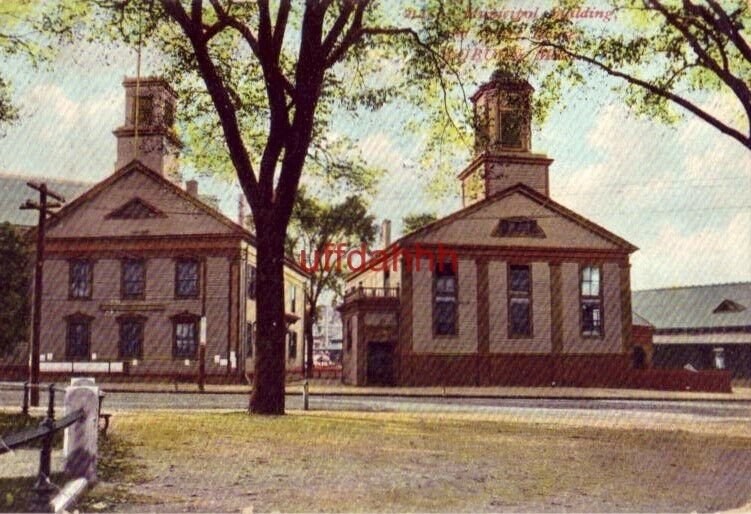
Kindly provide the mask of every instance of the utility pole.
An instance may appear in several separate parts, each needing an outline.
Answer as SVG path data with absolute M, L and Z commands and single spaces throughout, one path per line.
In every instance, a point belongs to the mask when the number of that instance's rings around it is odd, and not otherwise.
M 39 204 L 29 199 L 19 208 L 23 210 L 39 210 L 37 230 L 36 255 L 34 279 L 32 333 L 30 368 L 30 406 L 39 406 L 39 385 L 41 310 L 42 299 L 44 247 L 46 220 L 48 214 L 54 214 L 51 210 L 62 206 L 65 201 L 63 196 L 47 188 L 46 183 L 27 182 L 27 186 L 39 192 Z M 48 197 L 54 198 L 58 202 L 49 202 Z

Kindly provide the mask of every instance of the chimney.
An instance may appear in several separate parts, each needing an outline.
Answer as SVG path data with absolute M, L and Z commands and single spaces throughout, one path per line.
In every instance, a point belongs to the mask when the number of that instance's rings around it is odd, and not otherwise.
M 237 221 L 240 226 L 245 227 L 245 204 L 243 195 L 239 193 L 238 198 L 238 219 Z
M 384 249 L 391 245 L 391 220 L 385 218 L 382 223 L 380 236 L 381 238 L 381 244 Z
M 117 139 L 117 157 L 115 168 L 120 169 L 134 160 L 138 160 L 149 168 L 177 184 L 181 184 L 181 175 L 178 163 L 178 157 L 182 145 L 174 131 L 174 123 L 177 95 L 165 79 L 158 77 L 142 77 L 138 79 L 129 77 L 122 82 L 125 92 L 125 110 L 124 123 L 113 132 Z
M 196 198 L 198 198 L 198 182 L 195 180 L 188 180 L 186 183 L 186 192 L 187 192 L 192 196 Z

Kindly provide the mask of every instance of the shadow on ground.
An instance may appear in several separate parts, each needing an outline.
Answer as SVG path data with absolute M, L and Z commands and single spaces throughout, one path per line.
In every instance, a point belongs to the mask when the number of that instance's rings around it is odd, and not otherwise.
M 117 435 L 100 436 L 99 443 L 98 474 L 99 483 L 90 489 L 77 508 L 83 511 L 100 510 L 111 510 L 117 503 L 133 503 L 134 496 L 129 489 L 146 480 L 145 467 L 141 465 L 133 450 L 133 445 Z M 23 469 L 16 470 L 5 468 L 0 476 L 0 512 L 35 512 L 40 510 L 34 506 L 33 486 L 37 478 L 41 441 L 34 441 L 16 453 L 23 456 Z M 0 413 L 0 436 L 6 436 L 38 425 L 43 418 L 11 413 Z M 53 472 L 50 479 L 54 486 L 61 488 L 67 479 L 63 472 Z M 57 449 L 56 456 L 62 448 L 62 432 L 58 432 L 53 440 L 53 451 Z M 4 455 L 0 457 L 0 464 L 8 466 L 9 456 Z M 53 471 L 56 463 L 53 456 Z M 11 476 L 15 474 L 22 474 L 25 476 Z

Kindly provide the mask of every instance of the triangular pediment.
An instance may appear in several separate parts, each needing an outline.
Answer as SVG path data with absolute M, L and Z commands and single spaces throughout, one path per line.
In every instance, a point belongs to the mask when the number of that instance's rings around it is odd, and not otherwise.
M 166 214 L 162 211 L 150 204 L 140 198 L 136 197 L 127 202 L 105 216 L 106 219 L 138 219 L 142 220 L 146 219 L 155 218 L 166 217 Z
M 212 207 L 191 195 L 179 186 L 137 161 L 133 161 L 96 185 L 59 211 L 55 219 L 50 224 L 47 236 L 52 238 L 145 236 L 234 235 L 250 237 L 248 232 Z
M 583 249 L 632 252 L 636 247 L 600 226 L 543 195 L 522 184 L 518 184 L 454 213 L 402 238 L 399 242 L 403 245 L 415 243 L 455 245 L 462 246 L 575 249 Z
M 735 313 L 745 311 L 746 307 L 732 300 L 724 299 L 713 311 L 713 313 Z

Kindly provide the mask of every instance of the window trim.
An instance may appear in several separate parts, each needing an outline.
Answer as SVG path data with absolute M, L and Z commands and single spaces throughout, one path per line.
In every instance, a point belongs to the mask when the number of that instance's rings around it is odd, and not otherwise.
M 146 259 L 138 257 L 125 257 L 120 260 L 121 265 L 120 268 L 120 298 L 126 300 L 145 300 L 147 280 L 147 266 Z M 136 262 L 141 262 L 143 273 L 143 277 L 142 281 L 143 285 L 141 292 L 138 294 L 127 294 L 125 284 L 125 267 L 127 263 L 133 263 Z
M 195 257 L 177 257 L 174 262 L 174 299 L 196 299 L 200 297 L 201 291 L 201 271 L 202 263 L 200 259 Z M 196 293 L 190 295 L 180 294 L 178 283 L 179 283 L 179 266 L 184 263 L 192 263 L 196 264 Z
M 155 121 L 154 117 L 155 111 L 155 99 L 153 93 L 141 93 L 138 95 L 133 95 L 132 112 L 133 125 L 138 125 L 141 129 L 155 125 Z M 147 112 L 147 110 L 143 108 L 145 103 L 148 104 L 148 118 L 143 114 Z M 136 100 L 138 103 L 138 116 L 136 116 Z
M 287 333 L 287 360 L 291 361 L 295 361 L 297 359 L 298 349 L 298 343 L 297 332 L 294 330 L 289 330 Z M 292 347 L 291 343 L 294 339 L 294 357 L 290 351 Z
M 95 318 L 92 316 L 79 312 L 63 317 L 66 324 L 65 341 L 65 357 L 67 361 L 76 362 L 87 362 L 91 361 L 92 331 L 92 323 Z M 87 355 L 85 358 L 73 357 L 71 351 L 71 333 L 70 328 L 73 323 L 81 323 L 86 326 L 87 340 Z
M 143 359 L 143 347 L 145 340 L 145 329 L 148 318 L 145 316 L 138 314 L 124 314 L 117 317 L 116 320 L 118 324 L 118 358 L 122 360 L 131 359 Z M 141 324 L 141 338 L 137 356 L 126 356 L 123 351 L 123 344 L 122 333 L 123 325 L 129 322 L 136 322 Z
M 248 300 L 257 301 L 257 277 L 258 277 L 256 265 L 248 262 L 246 266 L 246 296 Z M 254 278 L 251 282 L 251 275 Z M 253 285 L 251 290 L 251 284 Z
M 604 299 L 603 290 L 604 292 L 604 276 L 603 269 L 604 267 L 602 263 L 585 263 L 579 266 L 578 282 L 579 302 L 579 332 L 581 337 L 588 339 L 603 339 L 605 332 Z M 599 304 L 600 318 L 599 333 L 595 334 L 591 334 L 585 333 L 584 326 L 584 310 L 583 308 L 585 299 L 597 299 Z M 599 275 L 599 291 L 597 296 L 584 295 L 583 288 L 583 278 L 584 270 L 588 268 L 593 268 L 598 269 Z
M 345 348 L 348 354 L 352 349 L 352 316 L 347 318 L 346 325 L 346 343 Z
M 524 108 L 520 108 L 498 106 L 498 115 L 497 144 L 503 149 L 518 151 L 526 150 L 525 135 L 527 122 Z M 520 121 L 519 128 L 519 142 L 518 146 L 505 143 L 503 137 L 503 130 L 505 126 L 504 119 L 510 115 L 514 114 L 518 115 Z
M 167 100 L 162 101 L 161 118 L 161 122 L 163 126 L 168 129 L 173 129 L 175 124 L 176 118 L 176 109 L 174 104 Z
M 172 323 L 172 358 L 176 360 L 184 359 L 193 360 L 197 359 L 200 342 L 200 325 L 201 316 L 186 311 L 169 317 Z M 195 347 L 191 356 L 177 354 L 177 326 L 180 324 L 185 324 L 190 323 L 194 324 Z
M 437 273 L 439 264 L 439 260 L 434 260 L 435 263 L 431 272 L 432 290 L 431 308 L 432 312 L 432 334 L 433 338 L 450 338 L 454 339 L 458 337 L 459 333 L 459 290 L 458 269 L 459 265 L 458 260 L 454 261 L 450 260 L 444 263 L 443 266 L 447 264 L 452 266 L 456 261 L 456 269 L 453 270 L 455 284 L 454 291 L 455 304 L 453 330 L 451 333 L 441 334 L 437 333 L 436 306 L 436 295 Z
M 68 299 L 81 301 L 90 300 L 93 298 L 94 275 L 94 267 L 95 261 L 87 258 L 73 258 L 68 261 L 69 265 L 68 280 Z M 77 296 L 73 295 L 73 268 L 78 263 L 84 263 L 88 265 L 88 279 L 89 287 L 87 296 Z
M 533 277 L 533 272 L 532 265 L 528 263 L 508 262 L 506 267 L 507 279 L 507 335 L 509 339 L 521 339 L 525 340 L 534 338 L 534 307 L 533 300 L 534 296 Z M 514 333 L 512 328 L 511 309 L 512 298 L 523 298 L 528 300 L 529 324 L 529 334 L 524 334 Z M 511 283 L 512 267 L 526 267 L 529 272 L 529 291 L 525 294 L 513 293 L 511 287 Z
M 288 313 L 296 314 L 297 310 L 297 285 L 292 282 L 287 282 L 287 290 L 290 294 L 290 304 L 286 306 L 291 309 Z
M 254 347 L 256 340 L 257 336 L 256 332 L 257 324 L 254 320 L 253 322 L 246 323 L 245 351 L 245 358 L 253 358 L 255 351 Z
M 529 138 L 530 123 L 529 96 L 525 92 L 517 90 L 511 91 L 504 91 L 499 94 L 495 101 L 496 115 L 496 124 L 495 137 L 496 145 L 505 150 L 518 151 L 528 151 L 530 143 Z M 510 115 L 508 113 L 517 113 L 520 119 L 519 130 L 519 145 L 517 146 L 506 144 L 503 139 L 504 118 Z

